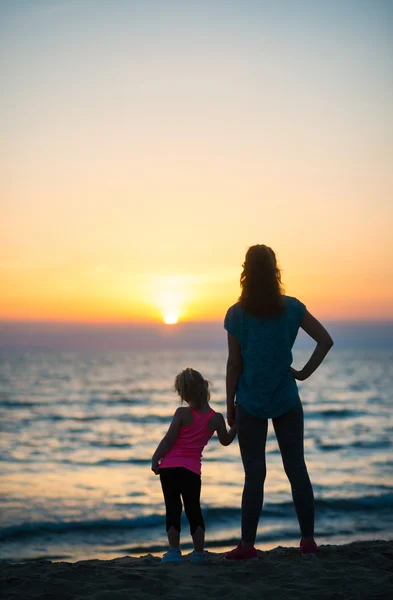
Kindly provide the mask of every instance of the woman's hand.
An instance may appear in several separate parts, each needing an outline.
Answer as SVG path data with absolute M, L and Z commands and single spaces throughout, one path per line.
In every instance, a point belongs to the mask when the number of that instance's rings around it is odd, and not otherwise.
M 301 381 L 303 381 L 307 378 L 303 375 L 303 371 L 299 371 L 291 367 L 290 366 L 290 371 L 292 375 L 296 380 Z
M 152 459 L 151 470 L 157 475 L 159 475 L 160 472 L 158 460 Z
M 235 404 L 233 403 L 229 405 L 227 405 L 227 422 L 229 426 L 229 427 L 233 427 L 236 423 Z

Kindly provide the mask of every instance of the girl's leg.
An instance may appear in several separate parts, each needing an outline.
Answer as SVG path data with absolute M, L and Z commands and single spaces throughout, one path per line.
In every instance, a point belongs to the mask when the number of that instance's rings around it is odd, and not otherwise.
M 198 527 L 192 536 L 195 551 L 198 552 L 203 552 L 205 541 L 205 530 L 200 526 L 198 526 Z
M 300 400 L 299 404 L 292 410 L 277 418 L 273 419 L 273 423 L 279 446 L 285 471 L 290 482 L 292 490 L 292 495 L 301 531 L 302 537 L 304 541 L 309 541 L 313 540 L 314 532 L 314 500 L 313 491 L 304 458 L 304 433 L 303 410 Z
M 247 413 L 241 406 L 237 406 L 236 416 L 238 427 L 238 437 L 241 455 L 245 473 L 245 481 L 242 499 L 242 546 L 246 549 L 252 547 L 255 542 L 258 524 L 263 504 L 264 487 L 264 483 L 266 476 L 266 465 L 265 452 L 268 424 L 267 419 L 256 418 Z
M 181 521 L 182 504 L 181 503 L 179 469 L 177 468 L 167 468 L 160 471 L 160 477 L 166 508 L 166 528 L 169 544 L 171 548 L 179 548 L 180 541 Z
M 173 548 L 178 549 L 180 545 L 180 532 L 173 526 L 171 526 L 167 531 L 168 542 L 170 547 Z
M 181 490 L 186 515 L 190 525 L 190 531 L 193 541 L 195 550 L 198 552 L 202 552 L 204 547 L 205 535 L 205 525 L 200 505 L 201 479 L 199 475 L 185 468 L 183 468 Z

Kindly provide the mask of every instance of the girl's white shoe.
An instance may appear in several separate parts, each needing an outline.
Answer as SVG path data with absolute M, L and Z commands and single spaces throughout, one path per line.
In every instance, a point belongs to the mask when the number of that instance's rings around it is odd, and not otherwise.
M 180 563 L 182 560 L 182 556 L 181 552 L 179 548 L 169 548 L 168 550 L 163 556 L 161 560 L 162 563 Z

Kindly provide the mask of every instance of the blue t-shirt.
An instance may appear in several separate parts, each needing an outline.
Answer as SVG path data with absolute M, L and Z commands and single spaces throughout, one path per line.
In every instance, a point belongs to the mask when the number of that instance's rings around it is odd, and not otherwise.
M 284 296 L 285 312 L 272 318 L 262 318 L 249 314 L 237 303 L 228 309 L 224 323 L 224 328 L 238 339 L 241 348 L 242 362 L 242 371 L 238 381 L 236 400 L 251 415 L 262 418 L 272 418 L 280 416 L 294 407 L 299 400 L 297 384 L 289 369 L 293 359 L 292 354 L 292 348 L 305 313 L 306 306 L 294 297 Z

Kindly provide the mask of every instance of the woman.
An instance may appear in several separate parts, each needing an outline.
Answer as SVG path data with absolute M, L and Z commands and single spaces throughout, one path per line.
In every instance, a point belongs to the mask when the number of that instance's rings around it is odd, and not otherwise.
M 303 553 L 315 553 L 318 549 L 314 539 L 314 496 L 304 459 L 303 428 L 303 412 L 296 382 L 306 380 L 319 366 L 334 343 L 329 334 L 317 319 L 311 315 L 300 301 L 283 294 L 280 271 L 273 250 L 265 245 L 254 245 L 247 252 L 240 281 L 242 290 L 239 302 L 228 309 L 224 325 L 228 333 L 227 392 L 227 419 L 230 426 L 237 420 L 239 444 L 245 473 L 245 481 L 242 500 L 242 537 L 237 547 L 226 555 L 226 559 L 239 560 L 258 558 L 254 546 L 258 523 L 263 503 L 263 490 L 266 473 L 265 449 L 269 418 L 272 419 L 286 473 L 291 484 L 292 494 L 301 532 L 300 548 Z M 317 342 L 315 350 L 306 365 L 299 371 L 292 368 L 292 348 L 300 326 Z

